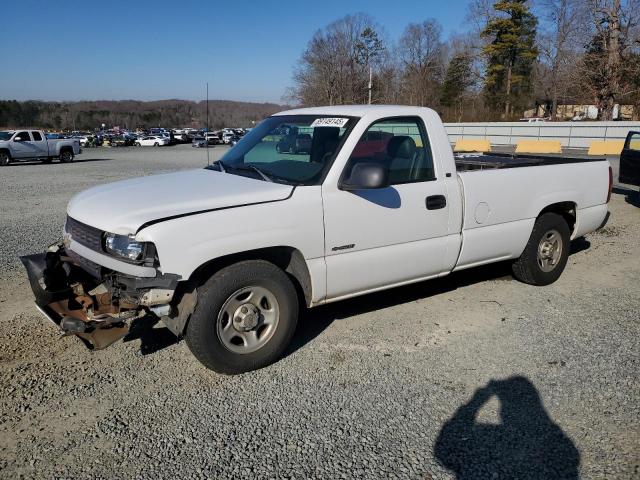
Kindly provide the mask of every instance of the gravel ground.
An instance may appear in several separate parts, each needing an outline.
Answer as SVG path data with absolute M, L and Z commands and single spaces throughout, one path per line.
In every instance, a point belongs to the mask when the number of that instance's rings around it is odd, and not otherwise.
M 176 344 L 163 327 L 140 332 L 140 337 L 99 352 L 88 352 L 75 338 L 62 338 L 36 313 L 17 255 L 41 250 L 59 236 L 67 200 L 83 188 L 115 179 L 205 165 L 205 152 L 184 146 L 154 149 L 90 149 L 72 165 L 21 164 L 0 169 L 0 229 L 0 478 L 524 478 L 638 478 L 640 474 L 639 342 L 640 280 L 640 211 L 635 200 L 616 193 L 610 205 L 613 216 L 607 228 L 575 243 L 566 271 L 556 284 L 542 289 L 521 284 L 508 277 L 508 266 L 498 265 L 315 309 L 305 315 L 288 356 L 269 368 L 236 377 L 220 376 L 205 369 L 192 357 L 183 342 Z M 217 147 L 209 151 L 214 159 L 225 149 Z

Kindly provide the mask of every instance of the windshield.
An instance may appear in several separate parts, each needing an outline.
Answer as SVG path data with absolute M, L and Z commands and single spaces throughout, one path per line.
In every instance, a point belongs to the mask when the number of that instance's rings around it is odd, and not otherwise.
M 345 137 L 358 119 L 351 117 L 330 117 L 317 115 L 270 116 L 241 138 L 241 140 L 221 158 L 222 169 L 229 173 L 251 176 L 255 178 L 265 179 L 256 168 L 272 181 L 297 185 L 315 185 L 320 183 Z M 221 169 L 214 164 L 211 168 Z
M 10 140 L 10 139 L 14 132 L 12 131 L 0 131 L 0 140 Z

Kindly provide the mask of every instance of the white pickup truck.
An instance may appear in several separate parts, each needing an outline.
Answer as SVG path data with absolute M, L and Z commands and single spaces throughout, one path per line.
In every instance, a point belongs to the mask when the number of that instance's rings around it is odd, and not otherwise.
M 39 309 L 66 333 L 78 335 L 91 348 L 101 349 L 127 334 L 129 321 L 162 321 L 177 337 L 184 337 L 191 351 L 206 366 L 222 373 L 238 373 L 262 367 L 278 359 L 293 336 L 300 309 L 428 279 L 491 262 L 511 261 L 515 278 L 533 285 L 548 285 L 558 278 L 566 266 L 571 240 L 600 228 L 608 218 L 607 204 L 611 191 L 611 170 L 606 160 L 487 155 L 454 157 L 443 125 L 435 112 L 426 108 L 395 106 L 338 106 L 292 110 L 273 115 L 258 125 L 218 161 L 202 169 L 127 180 L 92 188 L 75 196 L 69 203 L 62 241 L 51 246 L 46 253 L 23 257 Z M 279 152 L 276 148 L 283 132 L 294 128 L 312 142 L 308 153 Z
M 10 130 L 8 131 L 0 131 L 0 166 L 5 166 L 14 161 L 42 160 L 45 163 L 50 163 L 55 157 L 64 163 L 68 163 L 73 161 L 75 156 L 81 153 L 80 139 L 50 139 L 46 137 L 45 133 L 39 130 Z

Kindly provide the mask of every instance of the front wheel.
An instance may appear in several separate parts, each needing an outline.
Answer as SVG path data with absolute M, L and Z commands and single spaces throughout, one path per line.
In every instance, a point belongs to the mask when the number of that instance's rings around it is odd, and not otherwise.
M 69 163 L 73 161 L 74 157 L 73 153 L 69 150 L 64 150 L 64 151 L 60 153 L 59 158 L 60 162 L 65 163 Z
M 157 142 L 155 142 L 154 145 L 154 147 L 159 147 L 159 143 Z
M 288 345 L 295 331 L 298 315 L 298 301 L 295 288 L 286 273 L 271 263 L 260 260 L 238 262 L 223 269 L 211 276 L 198 290 L 198 303 L 188 323 L 185 339 L 192 353 L 206 367 L 223 374 L 237 374 L 264 367 L 278 360 Z
M 539 286 L 549 285 L 557 280 L 562 273 L 567 263 L 570 247 L 570 230 L 566 220 L 560 215 L 553 213 L 545 213 L 536 220 L 531 236 L 521 256 L 514 262 L 512 269 L 515 277 L 522 282 Z
M 11 159 L 9 154 L 5 152 L 0 152 L 0 166 L 6 166 L 10 164 Z

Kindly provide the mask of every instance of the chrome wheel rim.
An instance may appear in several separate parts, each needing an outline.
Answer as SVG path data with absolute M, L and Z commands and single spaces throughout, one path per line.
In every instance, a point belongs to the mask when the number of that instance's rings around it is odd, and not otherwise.
M 543 272 L 550 272 L 555 269 L 559 262 L 562 254 L 563 245 L 562 244 L 562 238 L 557 230 L 550 230 L 544 234 L 538 246 L 537 261 L 540 268 Z
M 244 354 L 252 353 L 263 347 L 272 337 L 276 330 L 279 319 L 279 306 L 275 296 L 269 289 L 259 286 L 250 286 L 241 289 L 230 295 L 221 308 L 216 323 L 218 337 L 226 349 L 235 353 Z

